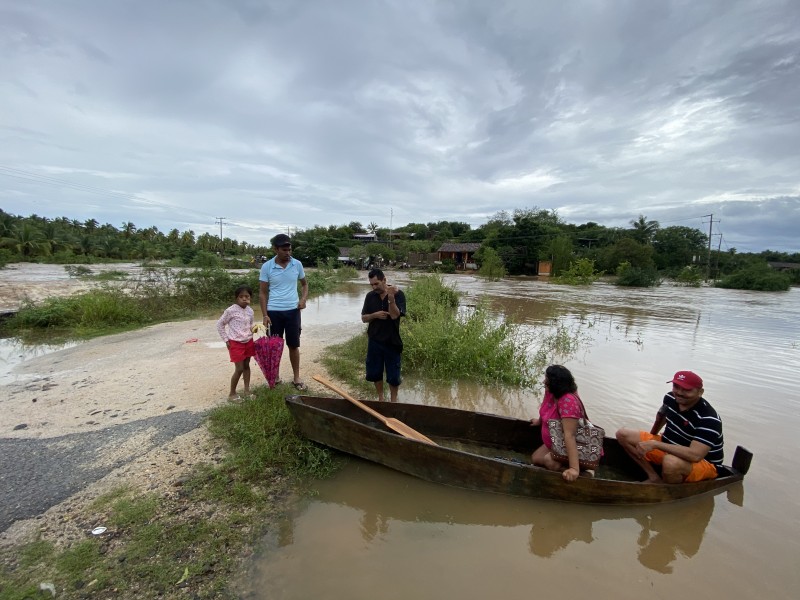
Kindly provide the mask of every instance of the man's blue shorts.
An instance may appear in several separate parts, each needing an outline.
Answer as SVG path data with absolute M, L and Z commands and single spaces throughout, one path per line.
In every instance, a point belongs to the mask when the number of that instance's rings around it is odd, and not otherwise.
M 301 321 L 300 308 L 286 311 L 266 311 L 271 321 L 270 331 L 270 335 L 285 336 L 285 341 L 288 348 L 298 348 L 300 345 Z
M 366 362 L 366 381 L 375 382 L 383 380 L 384 372 L 384 367 L 386 374 L 386 382 L 391 386 L 399 386 L 401 382 L 401 353 L 396 351 L 391 347 L 369 338 Z

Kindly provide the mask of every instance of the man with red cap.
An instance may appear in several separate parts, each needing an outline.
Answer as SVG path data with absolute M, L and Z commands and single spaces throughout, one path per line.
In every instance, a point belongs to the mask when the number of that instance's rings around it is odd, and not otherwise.
M 704 391 L 702 379 L 693 371 L 678 371 L 668 383 L 672 383 L 672 391 L 666 394 L 650 432 L 622 428 L 616 434 L 616 438 L 629 455 L 643 468 L 648 477 L 647 481 L 671 483 L 692 482 L 715 478 L 717 474 L 716 466 L 723 464 L 723 439 L 721 419 L 715 410 L 702 396 Z M 652 464 L 661 465 L 661 475 L 656 470 Z M 663 436 L 658 432 L 667 424 Z

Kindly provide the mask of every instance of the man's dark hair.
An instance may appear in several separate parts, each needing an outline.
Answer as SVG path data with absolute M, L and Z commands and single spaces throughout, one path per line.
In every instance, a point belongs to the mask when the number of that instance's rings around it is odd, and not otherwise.
M 577 392 L 577 386 L 571 372 L 565 367 L 561 365 L 551 365 L 546 370 L 545 374 L 548 381 L 547 387 L 553 396 L 557 399 L 568 393 L 573 393 Z
M 380 280 L 384 280 L 385 276 L 382 270 L 380 269 L 375 268 L 375 269 L 370 270 L 368 274 L 368 278 L 370 279 L 374 277 Z
M 244 291 L 248 292 L 252 298 L 253 294 L 253 290 L 252 289 L 249 285 L 243 284 L 237 287 L 235 291 L 234 297 L 237 298 Z

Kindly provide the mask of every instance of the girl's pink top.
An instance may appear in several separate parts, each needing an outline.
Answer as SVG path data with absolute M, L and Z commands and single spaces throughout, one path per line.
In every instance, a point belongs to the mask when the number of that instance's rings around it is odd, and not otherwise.
M 552 440 L 549 432 L 548 423 L 549 419 L 572 418 L 579 419 L 585 417 L 580 401 L 575 394 L 567 393 L 557 400 L 557 405 L 556 400 L 549 390 L 545 390 L 544 398 L 539 410 L 541 435 L 544 445 L 548 448 L 552 448 Z
M 232 340 L 239 342 L 246 342 L 252 339 L 252 327 L 254 324 L 254 312 L 250 306 L 243 308 L 237 304 L 234 304 L 225 310 L 222 316 L 217 322 L 216 326 L 220 336 L 225 342 Z

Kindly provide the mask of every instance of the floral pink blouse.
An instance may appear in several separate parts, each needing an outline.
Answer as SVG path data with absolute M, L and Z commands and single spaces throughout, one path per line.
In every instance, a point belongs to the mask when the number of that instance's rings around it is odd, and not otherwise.
M 225 310 L 222 316 L 217 322 L 216 326 L 219 334 L 223 341 L 236 340 L 234 341 L 245 343 L 252 339 L 252 335 L 251 328 L 254 323 L 254 312 L 250 306 L 244 307 L 234 304 Z
M 568 393 L 556 400 L 549 390 L 546 390 L 543 401 L 540 407 L 539 411 L 542 441 L 547 448 L 552 448 L 552 441 L 547 424 L 549 419 L 572 418 L 578 419 L 585 417 L 581 403 L 576 394 Z

